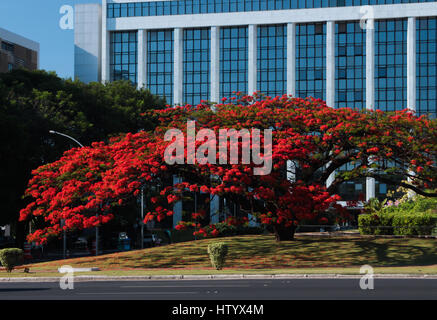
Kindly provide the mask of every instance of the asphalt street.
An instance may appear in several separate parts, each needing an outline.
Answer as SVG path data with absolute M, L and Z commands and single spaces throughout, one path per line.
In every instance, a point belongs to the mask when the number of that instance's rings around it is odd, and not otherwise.
M 0 283 L 0 300 L 157 300 L 289 300 L 312 299 L 328 299 L 332 300 L 341 299 L 353 300 L 358 299 L 416 299 L 437 300 L 437 279 L 379 279 L 375 278 L 373 290 L 362 290 L 358 279 L 292 279 L 254 280 L 250 279 L 234 280 L 215 280 L 129 281 L 110 281 L 74 282 L 74 289 L 61 289 L 59 282 L 35 283 L 30 282 L 8 283 Z

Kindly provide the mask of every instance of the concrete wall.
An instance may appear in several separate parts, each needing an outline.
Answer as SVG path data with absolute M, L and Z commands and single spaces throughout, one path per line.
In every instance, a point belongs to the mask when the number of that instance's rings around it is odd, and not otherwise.
M 74 77 L 86 83 L 93 82 L 99 82 L 101 79 L 101 41 L 102 19 L 101 5 L 97 4 L 79 4 L 75 6 L 74 46 Z

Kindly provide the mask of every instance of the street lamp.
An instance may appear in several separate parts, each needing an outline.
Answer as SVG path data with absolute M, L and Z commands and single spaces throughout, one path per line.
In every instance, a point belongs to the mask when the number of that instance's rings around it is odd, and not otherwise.
M 81 147 L 83 147 L 83 145 L 78 141 L 72 137 L 68 135 L 52 130 L 50 130 L 49 133 L 51 134 L 55 134 L 66 137 L 70 139 L 76 143 Z M 66 232 L 64 228 L 63 233 L 63 258 L 66 259 Z M 65 221 L 66 220 L 62 219 L 61 224 L 63 226 L 65 225 Z M 96 229 L 96 234 L 98 237 L 98 232 Z M 97 250 L 96 251 L 97 253 Z
M 70 139 L 76 143 L 81 147 L 84 147 L 81 143 L 72 137 L 68 135 L 52 130 L 50 130 L 49 133 L 54 134 L 60 135 L 66 137 Z

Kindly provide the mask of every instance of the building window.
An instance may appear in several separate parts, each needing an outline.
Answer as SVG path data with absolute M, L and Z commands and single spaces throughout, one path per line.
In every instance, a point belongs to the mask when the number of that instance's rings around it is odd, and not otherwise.
M 184 102 L 193 105 L 197 105 L 203 100 L 208 100 L 210 97 L 210 28 L 202 28 L 200 29 L 184 29 L 184 58 L 183 62 L 184 78 L 183 88 Z
M 173 47 L 173 30 L 154 30 L 147 32 L 147 86 L 151 93 L 158 95 L 165 98 L 168 104 L 173 105 L 173 74 L 174 70 Z
M 401 110 L 407 107 L 406 102 L 406 80 L 407 65 L 406 63 L 407 57 L 406 53 L 407 49 L 407 19 L 397 19 L 395 20 L 381 20 L 375 21 L 375 36 L 376 40 L 375 51 L 375 65 L 377 72 L 377 76 L 375 79 L 375 108 L 385 111 Z
M 233 96 L 235 92 L 247 93 L 248 73 L 248 46 L 247 27 L 230 27 L 228 28 L 220 28 L 220 97 L 229 97 Z
M 416 73 L 417 71 L 416 78 L 417 83 L 416 88 L 416 110 L 418 115 L 427 114 L 432 118 L 436 118 L 437 108 L 437 47 L 437 17 L 433 17 L 431 18 L 421 18 L 416 20 Z
M 370 5 L 376 5 L 403 3 L 434 2 L 430 0 L 337 0 L 175 0 L 171 1 L 156 1 L 128 3 L 111 3 L 107 5 L 108 11 L 108 18 L 127 17 L 138 16 L 137 5 L 142 5 L 141 16 L 158 16 L 175 15 L 194 14 L 217 13 L 240 12 L 281 10 L 294 9 L 317 8 Z
M 304 98 L 307 97 L 311 97 L 325 99 L 326 59 L 326 28 L 325 24 L 297 24 L 296 29 L 296 92 L 297 96 Z M 317 28 L 319 32 L 321 27 L 322 29 L 322 33 L 315 32 Z
M 353 22 L 342 22 L 336 23 L 335 43 L 336 47 L 335 53 L 336 65 L 336 95 L 335 107 L 347 107 L 365 109 L 365 97 L 362 96 L 365 89 L 366 74 L 365 76 L 365 56 L 361 55 L 365 47 L 365 31 L 360 28 L 358 20 Z
M 281 96 L 286 94 L 287 85 L 286 66 L 287 51 L 286 46 L 287 33 L 286 32 L 286 25 L 270 25 L 266 26 L 258 26 L 257 46 L 258 54 L 257 64 L 258 68 L 257 81 L 257 90 L 269 96 Z
M 137 81 L 137 31 L 126 31 L 121 32 L 112 32 L 110 38 L 110 77 L 111 81 L 120 80 L 127 80 L 136 85 Z
M 13 69 L 13 64 L 9 63 L 8 64 L 8 71 L 12 71 Z
M 14 52 L 14 45 L 10 43 L 2 41 L 1 44 L 1 48 L 6 51 L 8 51 L 12 53 Z

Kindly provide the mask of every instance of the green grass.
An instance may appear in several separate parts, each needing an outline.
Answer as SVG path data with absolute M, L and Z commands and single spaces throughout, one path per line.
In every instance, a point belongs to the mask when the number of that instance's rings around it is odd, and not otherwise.
M 30 265 L 31 274 L 25 274 L 19 270 L 14 271 L 11 275 L 30 276 L 56 274 L 57 268 L 63 265 L 70 265 L 74 267 L 99 267 L 102 271 L 89 273 L 95 275 L 137 275 L 166 274 L 194 274 L 239 273 L 359 273 L 359 266 L 366 264 L 372 265 L 379 273 L 437 273 L 437 240 L 421 238 L 392 238 L 346 237 L 299 237 L 294 241 L 277 243 L 272 235 L 255 235 L 253 236 L 239 236 L 216 239 L 209 239 L 186 242 L 160 247 L 99 256 L 55 261 Z M 217 272 L 211 268 L 209 258 L 207 254 L 207 244 L 212 241 L 225 241 L 229 246 L 229 252 L 224 270 Z M 5 276 L 7 272 L 0 272 L 1 276 Z

